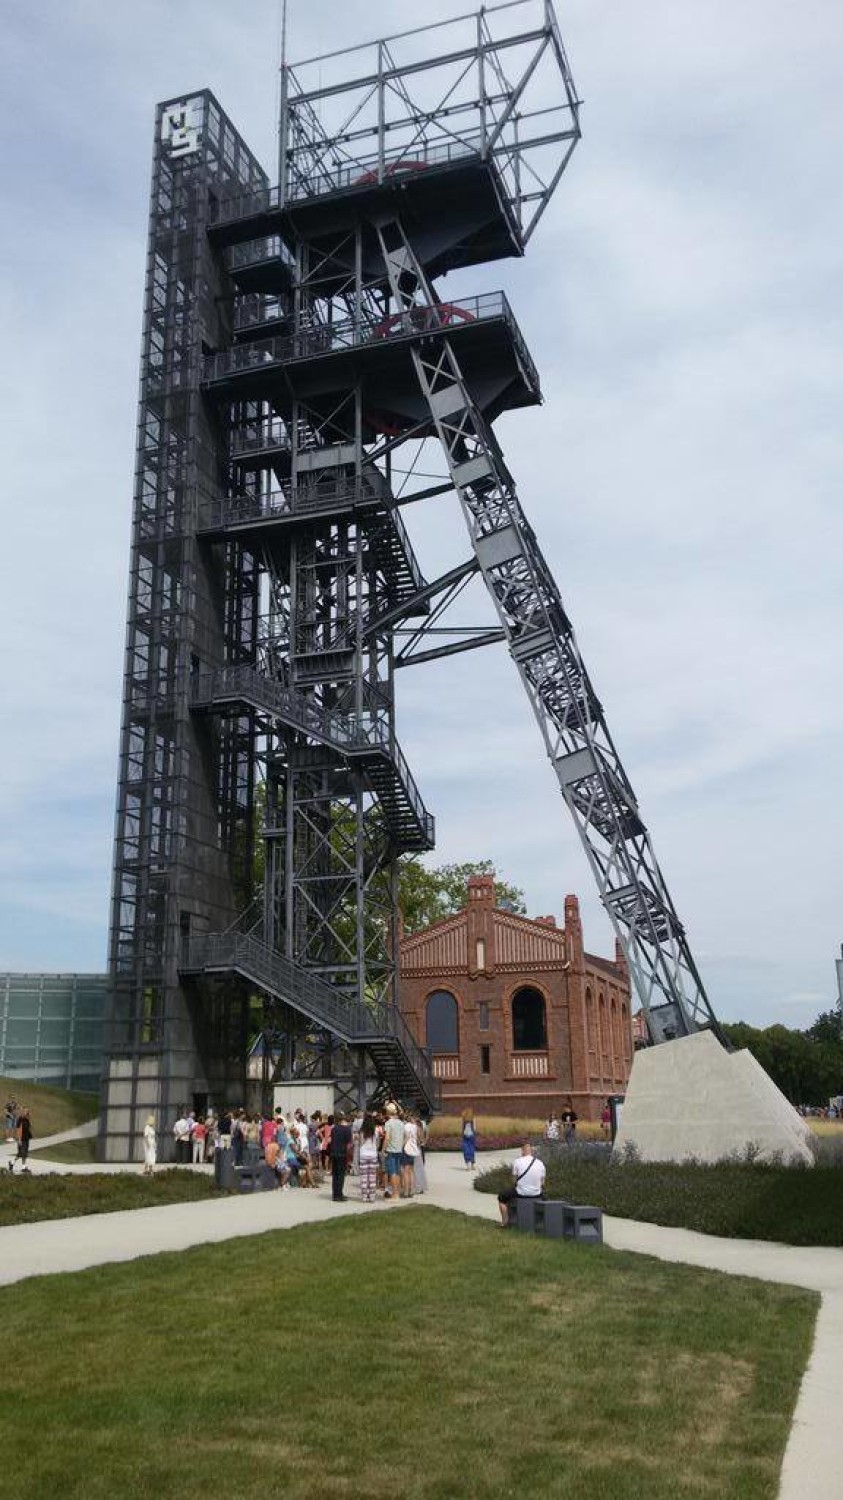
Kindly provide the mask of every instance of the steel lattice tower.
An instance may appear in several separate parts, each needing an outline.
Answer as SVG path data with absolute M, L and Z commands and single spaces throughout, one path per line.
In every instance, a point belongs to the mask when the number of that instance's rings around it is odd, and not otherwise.
M 156 120 L 111 942 L 112 1020 L 102 1131 L 107 1155 L 130 1155 L 149 1108 L 167 1115 L 199 1094 L 221 1102 L 242 1096 L 253 995 L 265 996 L 264 1021 L 283 1038 L 285 1067 L 312 1065 L 351 1074 L 355 1097 L 381 1086 L 435 1106 L 436 1083 L 401 1019 L 395 989 L 397 862 L 402 853 L 433 848 L 433 825 L 396 739 L 394 681 L 400 668 L 498 641 L 508 644 L 657 1042 L 716 1023 L 551 573 L 523 511 L 492 426 L 502 412 L 541 401 L 538 376 L 503 292 L 444 301 L 437 284 L 446 272 L 523 254 L 580 137 L 578 101 L 550 0 L 521 0 L 282 71 L 279 186 L 271 184 L 210 92 L 160 105 Z M 423 578 L 402 519 L 402 507 L 455 493 L 472 543 L 470 556 L 433 582 Z M 479 628 L 448 623 L 450 608 L 473 579 L 484 581 L 498 618 Z

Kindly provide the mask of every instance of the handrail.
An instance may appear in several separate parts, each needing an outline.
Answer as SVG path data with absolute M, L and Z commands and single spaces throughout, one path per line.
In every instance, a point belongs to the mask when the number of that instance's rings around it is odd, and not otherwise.
M 289 959 L 271 949 L 254 936 L 231 930 L 220 934 L 196 935 L 187 941 L 181 966 L 183 970 L 203 970 L 216 967 L 245 968 L 259 983 L 297 1005 L 348 1043 L 382 1040 L 396 1040 L 405 1053 L 421 1087 L 433 1098 L 437 1092 L 428 1056 L 415 1040 L 404 1017 L 395 1004 L 383 1002 L 372 1007 L 343 993 Z
M 389 726 L 382 719 L 370 716 L 352 719 L 336 711 L 322 708 L 307 696 L 244 664 L 197 674 L 191 682 L 191 701 L 196 706 L 217 702 L 239 694 L 268 708 L 293 726 L 342 750 L 359 750 L 371 747 L 388 750 L 390 737 Z
M 295 487 L 289 482 L 282 482 L 264 496 L 243 495 L 211 497 L 200 503 L 199 524 L 200 529 L 226 524 L 300 514 L 315 513 L 323 509 L 331 510 L 343 504 L 388 504 L 391 499 L 385 477 L 373 470 L 371 475 L 364 475 L 357 481 L 338 476 L 328 485 L 322 479 L 318 484 L 306 485 L 301 482 Z M 396 521 L 402 528 L 402 539 L 409 548 L 409 540 L 396 513 Z
M 399 175 L 418 173 L 434 165 L 481 156 L 482 142 L 479 132 L 462 140 L 452 139 L 437 142 L 417 141 L 410 151 L 406 144 L 381 157 L 380 153 L 362 157 L 356 162 L 334 164 L 333 169 L 303 176 L 300 181 L 288 181 L 285 197 L 288 201 L 356 187 L 370 187 L 387 178 L 391 180 Z M 220 225 L 281 208 L 282 196 L 280 187 L 273 186 L 233 196 L 214 205 L 212 223 Z
M 203 362 L 202 382 L 209 384 L 236 373 L 356 348 L 367 344 L 403 341 L 429 333 L 454 331 L 480 321 L 502 319 L 510 329 L 519 354 L 538 386 L 538 377 L 505 293 L 498 290 L 443 305 L 424 305 L 382 318 L 366 317 L 302 328 L 293 333 L 247 343 L 207 356 Z
M 412 774 L 385 717 L 371 714 L 354 718 L 321 707 L 299 691 L 289 688 L 247 665 L 225 667 L 195 675 L 191 682 L 191 703 L 198 708 L 238 696 L 266 708 L 287 723 L 347 754 L 376 751 L 391 766 L 416 821 L 428 841 L 432 842 L 435 826 L 433 817 L 426 809 Z

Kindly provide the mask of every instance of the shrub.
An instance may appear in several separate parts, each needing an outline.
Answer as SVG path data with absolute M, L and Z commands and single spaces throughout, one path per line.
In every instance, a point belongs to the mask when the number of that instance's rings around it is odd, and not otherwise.
M 695 1163 L 645 1163 L 628 1158 L 609 1157 L 595 1150 L 577 1148 L 548 1158 L 546 1195 L 600 1206 L 607 1214 L 728 1237 L 752 1238 L 790 1244 L 843 1246 L 843 1173 L 837 1165 L 818 1164 L 808 1170 L 742 1160 L 706 1165 Z M 475 1185 L 479 1191 L 497 1192 L 512 1182 L 509 1164 L 479 1175 Z

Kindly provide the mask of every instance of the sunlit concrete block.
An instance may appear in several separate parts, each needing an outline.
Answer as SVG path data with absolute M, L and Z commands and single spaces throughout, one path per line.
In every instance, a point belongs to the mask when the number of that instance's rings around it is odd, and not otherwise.
M 622 1155 L 626 1144 L 632 1144 L 643 1161 L 681 1161 L 690 1158 L 712 1163 L 754 1147 L 760 1160 L 768 1160 L 778 1153 L 786 1163 L 813 1164 L 810 1128 L 748 1050 L 727 1053 L 711 1032 L 704 1031 L 636 1053 L 615 1144 L 616 1153 Z

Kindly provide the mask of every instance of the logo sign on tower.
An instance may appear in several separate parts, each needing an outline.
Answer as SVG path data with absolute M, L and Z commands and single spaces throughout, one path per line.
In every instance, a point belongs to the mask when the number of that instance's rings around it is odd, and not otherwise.
M 167 106 L 162 114 L 161 133 L 161 142 L 169 148 L 170 158 L 182 158 L 195 153 L 201 149 L 201 104 L 197 101 L 184 101 Z

